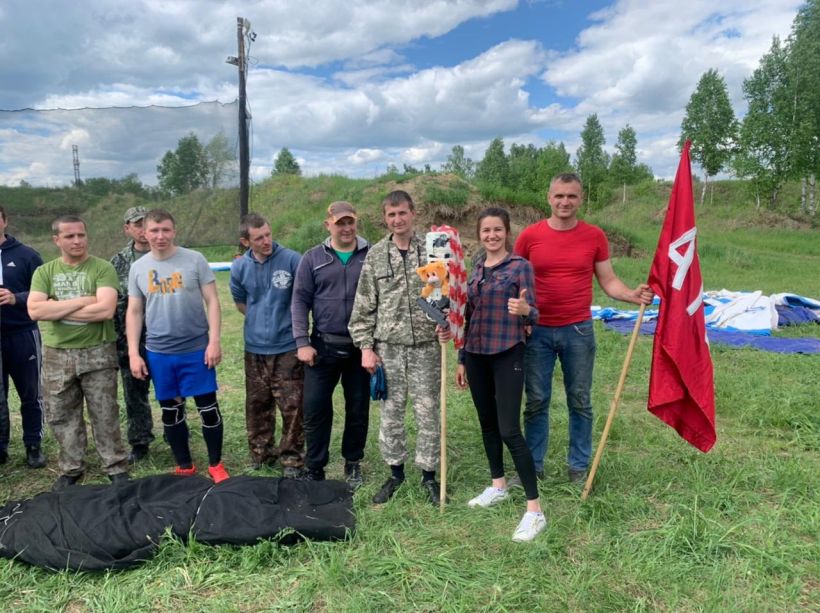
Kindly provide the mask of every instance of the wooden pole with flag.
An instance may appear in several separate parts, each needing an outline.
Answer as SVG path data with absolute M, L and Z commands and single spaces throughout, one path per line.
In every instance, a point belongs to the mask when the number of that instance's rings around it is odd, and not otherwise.
M 582 501 L 586 500 L 591 489 L 594 478 L 598 468 L 609 433 L 620 399 L 631 362 L 635 344 L 640 331 L 646 306 L 642 304 L 640 307 L 638 317 L 634 326 L 621 372 L 602 435 L 595 454 L 593 462 L 590 468 L 584 488 L 581 497 Z
M 441 429 L 440 448 L 440 497 L 439 504 L 441 513 L 444 512 L 446 501 L 447 473 L 447 413 L 446 409 L 447 349 L 447 343 L 441 343 L 441 366 L 440 389 L 440 425 Z
M 675 429 L 684 440 L 706 453 L 716 442 L 713 368 L 706 337 L 702 299 L 703 285 L 696 245 L 697 230 L 695 222 L 690 155 L 691 141 L 684 145 L 651 269 L 648 282 L 661 301 L 654 341 L 647 409 Z M 594 479 L 620 398 L 644 312 L 642 305 L 629 345 L 620 378 L 599 445 L 582 494 L 582 501 L 587 498 Z
M 432 311 L 425 298 L 418 298 L 419 306 L 441 326 L 448 326 L 456 349 L 463 347 L 464 341 L 464 314 L 466 303 L 466 270 L 464 266 L 464 254 L 458 231 L 449 225 L 432 226 L 426 237 L 426 251 L 428 264 L 442 261 L 445 265 L 448 288 L 444 310 L 436 299 L 432 301 L 435 306 Z M 441 342 L 440 375 L 440 476 L 439 504 L 442 514 L 446 505 L 447 471 L 447 421 L 446 400 L 447 378 L 447 341 Z M 424 271 L 421 267 L 417 272 Z

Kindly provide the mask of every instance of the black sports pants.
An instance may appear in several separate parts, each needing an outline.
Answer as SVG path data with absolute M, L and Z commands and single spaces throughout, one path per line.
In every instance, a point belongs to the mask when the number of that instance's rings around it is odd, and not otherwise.
M 520 343 L 501 353 L 488 355 L 465 352 L 465 368 L 473 401 L 477 411 L 486 454 L 488 459 L 492 479 L 504 477 L 503 452 L 502 443 L 507 445 L 529 501 L 538 498 L 537 482 L 533 460 L 520 428 L 521 401 L 524 383 L 524 359 L 525 345 Z

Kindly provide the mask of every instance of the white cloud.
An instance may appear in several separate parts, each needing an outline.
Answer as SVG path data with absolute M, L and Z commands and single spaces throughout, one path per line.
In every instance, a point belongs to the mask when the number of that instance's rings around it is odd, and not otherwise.
M 454 65 L 413 66 L 411 50 L 471 19 L 486 18 L 516 6 L 515 0 L 427 0 L 409 5 L 403 0 L 263 0 L 251 2 L 137 0 L 125 4 L 108 0 L 61 3 L 45 0 L 5 0 L 0 11 L 3 56 L 16 59 L 0 64 L 0 82 L 15 84 L 0 91 L 0 108 L 66 108 L 147 106 L 183 107 L 202 100 L 235 101 L 237 72 L 224 58 L 235 53 L 236 15 L 246 16 L 259 36 L 252 46 L 248 91 L 253 123 L 253 177 L 258 180 L 269 174 L 271 160 L 283 145 L 292 149 L 307 175 L 330 171 L 369 177 L 390 164 L 439 165 L 455 144 L 463 144 L 469 156 L 480 161 L 489 140 L 501 135 L 507 144 L 561 139 L 573 153 L 586 116 L 598 112 L 611 151 L 619 129 L 629 122 L 638 132 L 639 160 L 670 177 L 678 160 L 675 144 L 684 106 L 702 72 L 715 66 L 725 77 L 736 109 L 743 112 L 741 85 L 769 46 L 772 34 L 786 36 L 800 0 L 693 0 L 685 5 L 669 0 L 622 0 L 592 16 L 592 25 L 579 33 L 574 48 L 548 50 L 550 27 L 544 28 L 544 41 L 509 39 Z M 119 176 L 136 171 L 144 181 L 154 182 L 157 159 L 189 130 L 209 135 L 221 129 L 232 138 L 236 135 L 236 106 L 218 111 L 159 109 L 136 122 L 120 119 L 112 109 L 83 114 L 30 115 L 0 113 L 0 182 L 68 183 L 73 178 L 69 145 L 79 144 L 83 176 Z
M 14 82 L 19 86 L 0 92 L 0 108 L 44 107 L 49 98 L 96 91 L 128 77 L 128 83 L 136 88 L 176 90 L 196 94 L 203 74 L 212 82 L 234 81 L 235 69 L 224 62 L 227 55 L 236 55 L 236 15 L 248 18 L 258 37 L 250 49 L 252 60 L 268 66 L 283 66 L 293 69 L 345 62 L 348 68 L 382 65 L 395 62 L 398 54 L 391 48 L 424 37 L 436 37 L 473 18 L 486 17 L 514 7 L 517 0 L 427 0 L 409 6 L 404 0 L 260 0 L 252 3 L 193 0 L 134 0 L 128 3 L 99 0 L 70 3 L 41 0 L 4 0 L 4 11 L 0 13 L 4 57 L 16 59 L 0 63 L 0 83 Z M 132 100 L 124 104 L 145 104 L 145 100 Z M 25 62 L 26 70 L 21 72 L 18 62 Z
M 598 110 L 600 116 L 614 113 L 635 115 L 675 113 L 683 108 L 699 78 L 706 70 L 715 67 L 724 75 L 735 103 L 740 103 L 742 80 L 750 74 L 769 45 L 773 34 L 785 35 L 788 31 L 799 0 L 772 2 L 729 0 L 716 4 L 709 0 L 693 0 L 684 5 L 674 2 L 640 2 L 636 0 L 625 0 L 592 16 L 598 23 L 580 33 L 577 47 L 554 60 L 542 76 L 560 95 L 576 98 L 589 108 Z
M 358 149 L 352 154 L 347 156 L 347 161 L 358 166 L 363 164 L 367 164 L 375 162 L 384 158 L 384 152 L 379 149 Z

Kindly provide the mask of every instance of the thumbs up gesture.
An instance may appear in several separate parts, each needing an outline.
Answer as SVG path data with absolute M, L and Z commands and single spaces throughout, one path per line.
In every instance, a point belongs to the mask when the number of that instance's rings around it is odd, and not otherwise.
M 512 298 L 508 299 L 508 312 L 513 315 L 522 316 L 528 316 L 530 312 L 530 307 L 525 297 L 528 289 L 521 289 L 518 298 Z

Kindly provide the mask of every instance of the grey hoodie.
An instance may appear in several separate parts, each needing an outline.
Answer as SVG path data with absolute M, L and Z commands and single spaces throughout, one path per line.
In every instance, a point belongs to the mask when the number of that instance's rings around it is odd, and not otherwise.
M 332 248 L 329 236 L 323 243 L 312 248 L 303 255 L 296 273 L 291 307 L 293 334 L 297 347 L 309 346 L 308 313 L 312 310 L 314 330 L 326 334 L 348 337 L 348 324 L 363 263 L 369 248 L 368 242 L 363 238 L 357 236 L 357 244 L 353 254 L 347 264 L 343 264 Z

